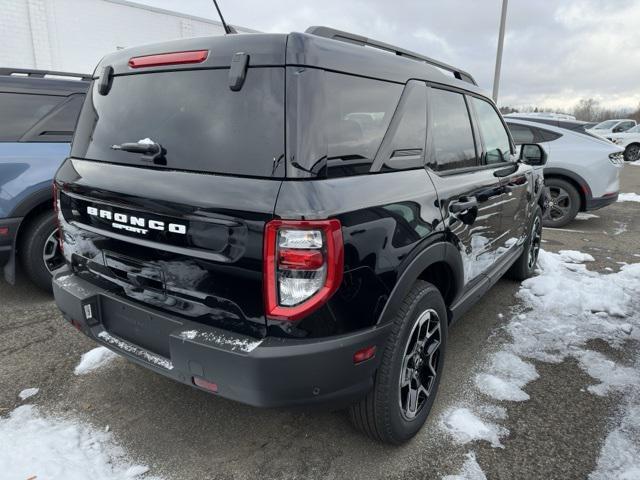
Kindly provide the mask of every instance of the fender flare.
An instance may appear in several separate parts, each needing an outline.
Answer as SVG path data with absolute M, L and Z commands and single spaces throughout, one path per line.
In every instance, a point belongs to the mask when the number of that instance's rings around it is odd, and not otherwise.
M 53 194 L 52 187 L 53 183 L 51 182 L 46 188 L 42 188 L 30 194 L 22 200 L 17 205 L 9 215 L 12 217 L 25 217 L 36 207 L 44 203 L 49 202 L 52 210 L 53 210 Z
M 392 321 L 403 300 L 423 271 L 435 263 L 444 262 L 450 267 L 454 275 L 453 281 L 455 286 L 456 297 L 462 292 L 464 283 L 464 273 L 462 259 L 456 247 L 450 243 L 442 241 L 433 244 L 421 251 L 409 264 L 400 275 L 388 298 L 386 303 L 378 319 L 378 325 L 382 326 Z
M 544 168 L 543 173 L 544 177 L 551 176 L 563 176 L 568 178 L 572 180 L 578 184 L 580 188 L 579 194 L 584 194 L 585 198 L 585 202 L 592 198 L 592 194 L 591 189 L 587 181 L 582 177 L 578 174 L 572 171 L 562 168 L 552 167 L 550 168 Z

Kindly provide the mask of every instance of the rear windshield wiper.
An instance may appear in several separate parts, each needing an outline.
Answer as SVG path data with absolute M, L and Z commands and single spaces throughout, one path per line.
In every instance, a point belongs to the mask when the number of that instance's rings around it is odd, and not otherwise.
M 143 141 L 135 142 L 128 142 L 117 145 L 115 144 L 111 146 L 111 149 L 121 151 L 146 155 L 152 157 L 148 159 L 156 164 L 166 165 L 166 156 L 167 151 L 161 144 L 145 139 Z

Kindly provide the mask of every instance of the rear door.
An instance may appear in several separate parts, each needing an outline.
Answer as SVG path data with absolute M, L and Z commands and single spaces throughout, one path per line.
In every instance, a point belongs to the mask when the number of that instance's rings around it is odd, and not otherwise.
M 101 94 L 95 81 L 83 107 L 70 156 L 57 174 L 64 234 L 64 253 L 77 272 L 123 296 L 196 321 L 259 336 L 264 334 L 265 324 L 262 289 L 262 257 L 264 225 L 271 219 L 284 168 L 277 165 L 284 152 L 284 67 L 249 68 L 240 91 L 229 88 L 229 68 L 192 68 L 188 66 L 114 74 L 107 93 Z M 158 145 L 158 150 L 148 154 L 131 151 L 125 144 Z
M 430 88 L 428 98 L 429 112 L 428 116 L 429 128 L 427 136 L 428 165 L 433 174 L 431 175 L 437 191 L 446 229 L 459 249 L 463 262 L 465 284 L 469 286 L 477 281 L 494 263 L 498 255 L 498 241 L 504 236 L 501 231 L 501 205 L 504 195 L 499 181 L 494 175 L 494 167 L 482 165 L 479 132 L 473 128 L 467 99 L 462 93 L 436 88 Z

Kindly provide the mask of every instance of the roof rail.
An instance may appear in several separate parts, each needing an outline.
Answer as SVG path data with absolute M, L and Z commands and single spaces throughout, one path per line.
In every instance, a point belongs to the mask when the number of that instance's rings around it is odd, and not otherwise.
M 305 31 L 307 33 L 322 37 L 328 38 L 358 45 L 371 47 L 386 51 L 405 58 L 426 63 L 436 67 L 453 73 L 454 77 L 477 86 L 475 79 L 468 73 L 462 70 L 447 64 L 411 51 L 362 36 L 324 26 L 311 26 Z
M 80 80 L 91 80 L 93 75 L 65 72 L 20 68 L 0 68 L 0 76 L 10 76 L 17 74 L 19 74 L 14 76 L 25 76 L 38 78 L 53 77 L 68 77 L 77 78 Z

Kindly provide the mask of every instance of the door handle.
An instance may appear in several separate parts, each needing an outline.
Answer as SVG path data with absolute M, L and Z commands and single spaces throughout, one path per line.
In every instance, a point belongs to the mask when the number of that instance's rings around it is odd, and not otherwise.
M 474 198 L 462 201 L 461 200 L 450 203 L 449 208 L 450 213 L 458 213 L 470 210 L 474 208 L 477 208 L 478 204 L 477 200 Z

